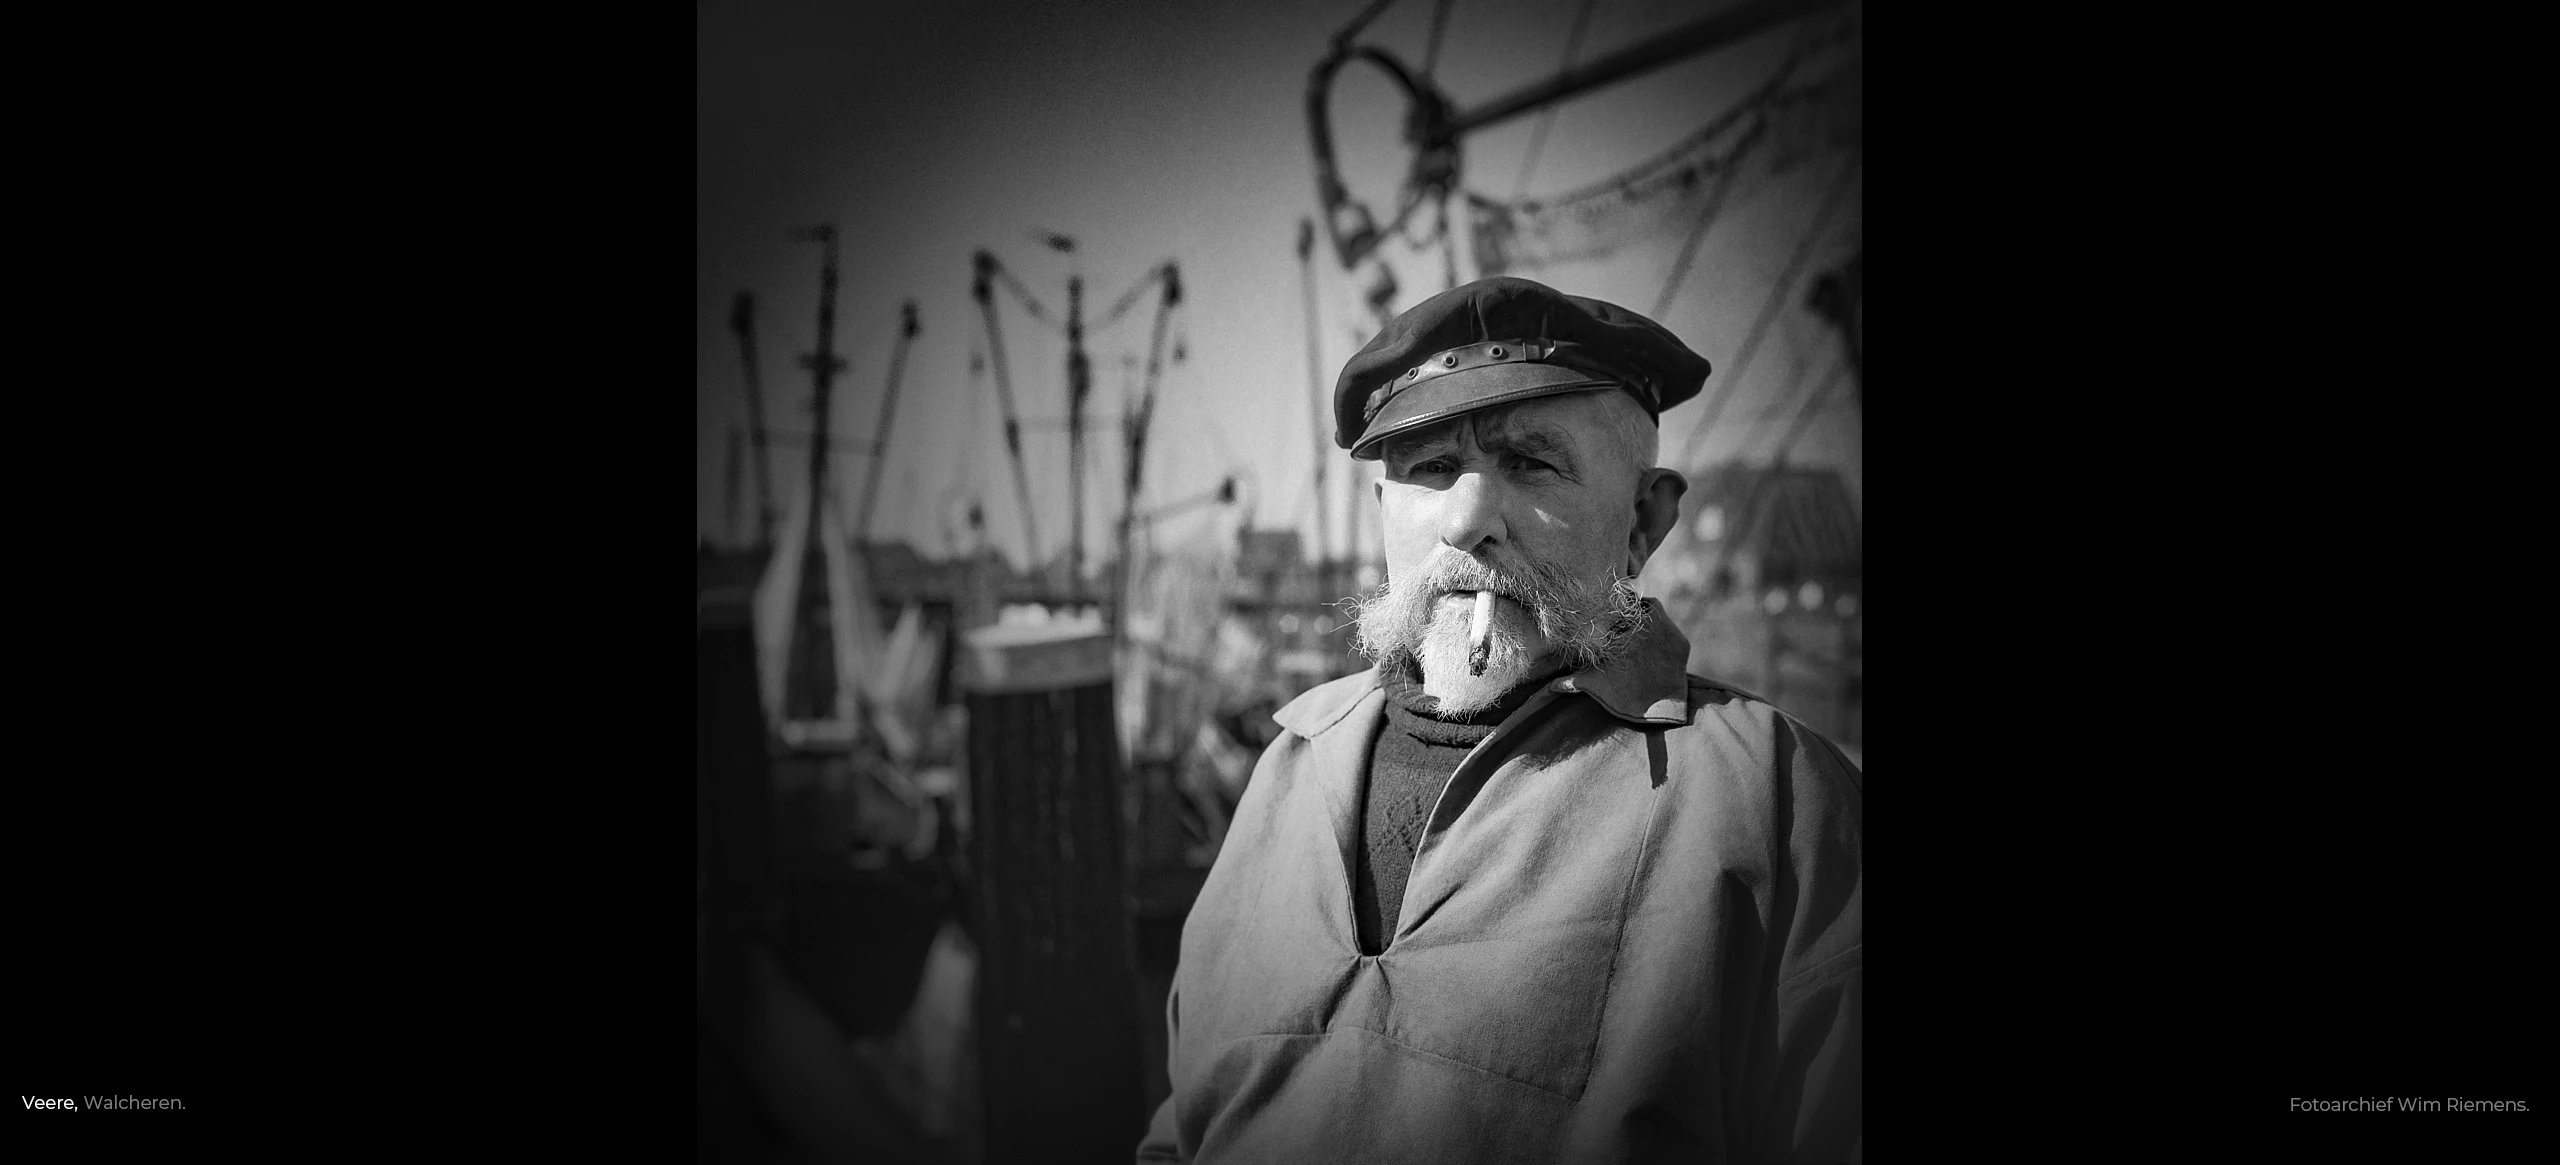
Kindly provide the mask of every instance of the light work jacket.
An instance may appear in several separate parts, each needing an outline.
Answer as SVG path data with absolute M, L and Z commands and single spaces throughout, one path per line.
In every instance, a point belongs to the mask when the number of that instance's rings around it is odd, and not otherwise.
M 1519 1161 L 1856 1162 L 1860 1158 L 1862 774 L 1829 741 L 1766 702 L 1684 672 L 1689 644 L 1654 602 L 1651 618 L 1632 653 L 1608 667 L 1554 679 L 1467 755 L 1441 791 L 1413 863 L 1397 928 L 1381 955 L 1360 954 L 1352 897 L 1365 773 L 1386 700 L 1375 669 L 1314 687 L 1274 715 L 1286 731 L 1263 754 L 1186 924 L 1167 1013 L 1171 1090 L 1135 1155 L 1140 1162 L 1474 1162 Z

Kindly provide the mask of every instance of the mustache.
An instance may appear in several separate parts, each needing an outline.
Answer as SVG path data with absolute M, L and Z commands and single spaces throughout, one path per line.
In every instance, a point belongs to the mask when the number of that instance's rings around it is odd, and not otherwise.
M 1432 557 L 1409 591 L 1436 597 L 1443 593 L 1488 591 L 1531 607 L 1551 606 L 1571 588 L 1572 577 L 1560 566 L 1523 559 L 1495 562 L 1452 550 Z
M 1482 556 L 1444 547 L 1409 578 L 1391 578 L 1369 594 L 1345 599 L 1341 605 L 1357 627 L 1353 645 L 1365 655 L 1382 662 L 1414 651 L 1434 622 L 1436 605 L 1446 594 L 1491 591 L 1524 606 L 1539 635 L 1578 666 L 1605 662 L 1623 654 L 1648 621 L 1648 611 L 1630 578 L 1613 575 L 1606 583 L 1582 581 L 1563 565 L 1504 555 Z M 1496 628 L 1495 654 L 1517 649 L 1509 634 Z

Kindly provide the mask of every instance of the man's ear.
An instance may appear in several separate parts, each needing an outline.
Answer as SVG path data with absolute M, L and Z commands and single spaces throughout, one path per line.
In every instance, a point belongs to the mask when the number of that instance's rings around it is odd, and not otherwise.
M 1687 487 L 1686 479 L 1674 470 L 1656 467 L 1641 474 L 1635 500 L 1636 520 L 1629 536 L 1627 577 L 1635 577 L 1652 554 L 1664 541 L 1679 519 L 1680 501 Z

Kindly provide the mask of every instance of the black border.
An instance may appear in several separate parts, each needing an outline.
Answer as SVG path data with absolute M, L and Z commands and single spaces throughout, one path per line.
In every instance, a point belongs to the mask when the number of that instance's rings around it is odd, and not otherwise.
M 56 234 L 37 285 L 56 289 L 36 337 L 116 352 L 135 304 L 175 287 L 190 310 L 150 316 L 140 393 L 84 361 L 21 404 L 29 432 L 77 431 L 139 399 L 153 421 L 103 455 L 89 442 L 17 465 L 27 510 L 19 767 L 11 825 L 13 979 L 8 1065 L 21 1086 L 186 1096 L 190 1113 L 132 1136 L 337 1150 L 369 1142 L 663 1152 L 690 1125 L 682 1025 L 686 733 L 689 467 L 628 452 L 691 444 L 678 369 L 689 348 L 690 26 L 669 10 L 582 22 L 338 30 L 316 53 L 295 23 L 59 32 L 71 92 L 141 72 L 161 79 L 48 121 L 29 148 L 66 176 L 36 220 Z M 2293 30 L 2120 25 L 2097 16 L 1933 11 L 1878 22 L 1872 156 L 1888 312 L 1866 528 L 1899 619 L 1877 619 L 1878 757 L 1872 1123 L 1880 1137 L 2065 1158 L 2091 1147 L 2478 1150 L 2540 1122 L 2306 1121 L 2283 1113 L 2289 1096 L 2533 1096 L 2518 1065 L 2543 1040 L 2517 719 L 2410 678 L 2455 668 L 2421 632 L 2406 667 L 2376 662 L 2371 563 L 2337 510 L 2371 465 L 2304 397 L 2372 379 L 2344 275 L 2324 191 L 2352 176 L 2303 156 L 2305 81 L 2278 60 Z M 522 386 L 505 425 L 431 402 L 492 378 Z M 591 296 L 528 304 L 507 289 L 569 276 Z M 153 684 L 186 694 L 174 718 L 151 709 Z

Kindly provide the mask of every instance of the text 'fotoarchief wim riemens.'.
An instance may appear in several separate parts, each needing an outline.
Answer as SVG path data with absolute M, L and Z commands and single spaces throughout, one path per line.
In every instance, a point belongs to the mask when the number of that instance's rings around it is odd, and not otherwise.
M 2418 1098 L 2362 1097 L 2339 1101 L 2296 1097 L 2289 1100 L 2289 1111 L 2298 1112 L 2528 1112 L 2527 1102 L 2518 1100 L 2482 1100 L 2458 1097 L 2441 1099 Z

